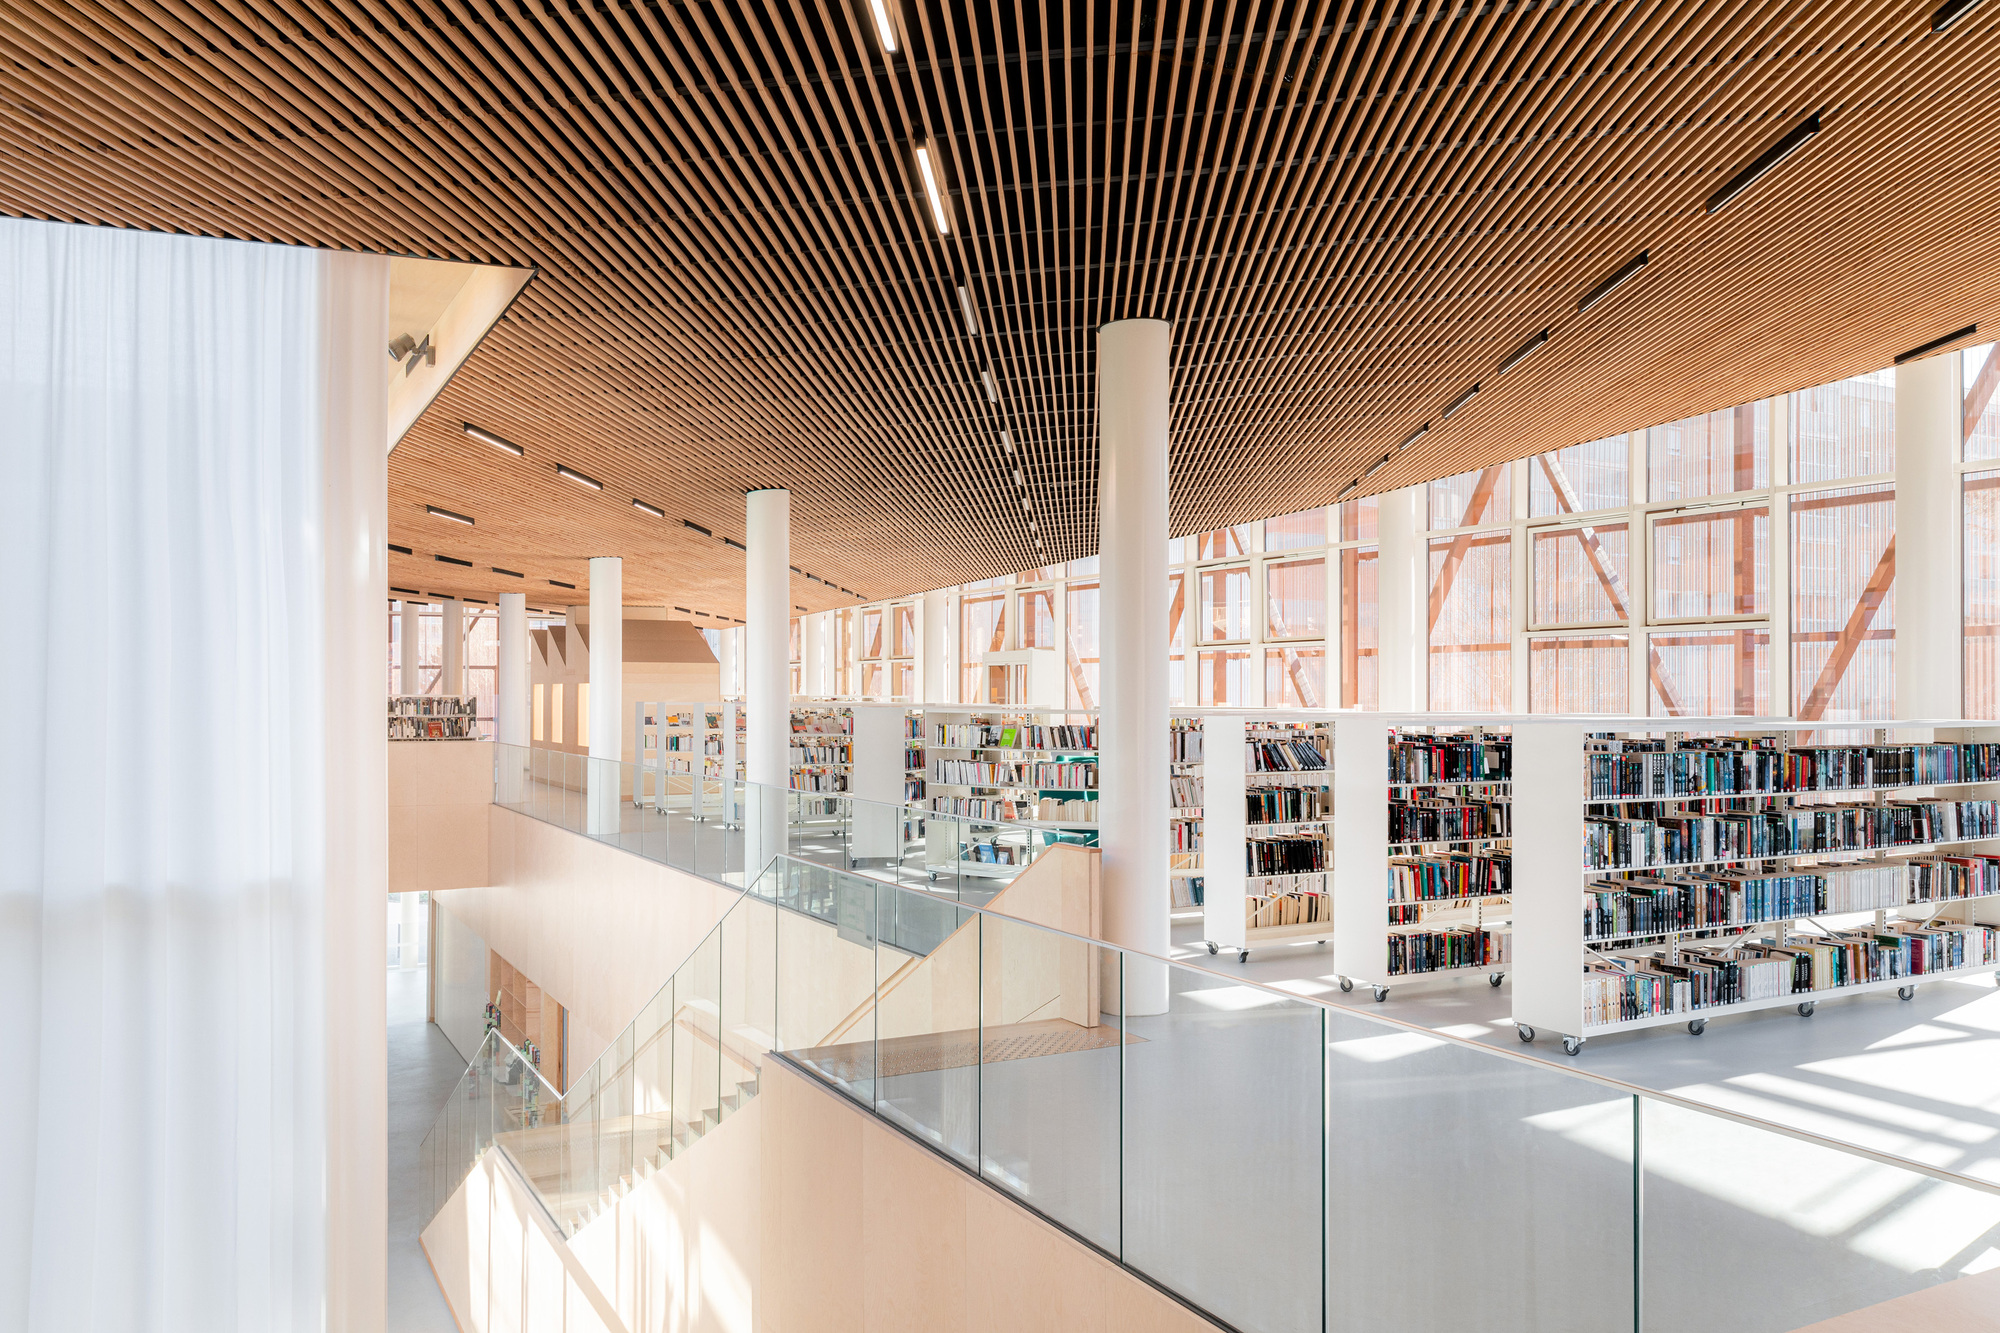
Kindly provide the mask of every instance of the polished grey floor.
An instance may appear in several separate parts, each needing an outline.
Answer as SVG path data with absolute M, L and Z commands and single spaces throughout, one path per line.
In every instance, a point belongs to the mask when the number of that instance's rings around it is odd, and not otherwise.
M 457 1333 L 457 1326 L 417 1238 L 426 1219 L 419 1216 L 422 1196 L 419 1149 L 425 1134 L 466 1065 L 440 1030 L 426 1020 L 426 968 L 409 968 L 388 971 L 388 1181 L 387 1332 L 392 1333 Z

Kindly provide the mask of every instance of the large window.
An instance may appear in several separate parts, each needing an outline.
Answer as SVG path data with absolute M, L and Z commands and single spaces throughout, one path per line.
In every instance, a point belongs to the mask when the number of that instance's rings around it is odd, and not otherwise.
M 1792 590 L 1791 667 L 1796 715 L 1802 719 L 1886 718 L 1893 710 L 1894 614 L 1894 488 L 1880 486 L 1831 490 L 1794 498 L 1791 505 Z
M 1884 370 L 1791 394 L 1789 407 L 1791 480 L 1796 484 L 1812 484 L 1892 473 L 1895 464 L 1894 371 Z
M 1511 466 L 1501 465 L 1431 482 L 1427 489 L 1429 525 L 1434 530 L 1468 527 L 1505 522 L 1511 517 Z
M 1661 514 L 1653 520 L 1651 564 L 1653 572 L 1652 616 L 1656 622 L 1687 621 L 1768 615 L 1770 507 L 1759 505 L 1720 511 L 1705 510 Z
M 1630 503 L 1630 448 L 1627 436 L 1620 435 L 1567 448 L 1529 460 L 1529 516 L 1533 518 L 1624 508 Z
M 1250 566 L 1242 565 L 1202 570 L 1199 576 L 1200 600 L 1200 642 L 1209 643 L 1243 640 L 1250 637 Z
M 1263 526 L 1263 548 L 1265 552 L 1278 552 L 1325 547 L 1327 539 L 1327 509 L 1316 508 L 1266 520 Z
M 1265 638 L 1275 640 L 1322 639 L 1326 633 L 1326 563 L 1322 557 L 1268 562 L 1265 566 L 1266 594 Z
M 1969 472 L 1963 479 L 1963 576 L 1964 594 L 1963 695 L 1965 716 L 1973 718 L 2000 718 L 2000 471 Z
M 1100 658 L 1099 641 L 1099 584 L 1094 580 L 1071 583 L 1067 590 L 1066 628 L 1068 667 L 1066 673 L 1068 702 L 1073 708 L 1097 707 Z
M 1056 648 L 1054 589 L 1045 587 L 1028 590 L 1020 594 L 1020 647 L 1025 648 Z
M 1341 707 L 1371 709 L 1379 707 L 1379 646 L 1378 546 L 1347 546 L 1340 551 L 1340 575 L 1342 604 L 1340 642 L 1342 654 L 1341 685 Z
M 2000 391 L 2000 344 L 1988 344 L 1961 352 L 1961 369 L 1963 389 L 1964 459 L 1969 462 L 2000 458 Z
M 1627 524 L 1544 529 L 1533 532 L 1531 550 L 1532 622 L 1537 628 L 1625 624 L 1631 616 L 1628 576 Z
M 1529 641 L 1530 709 L 1537 713 L 1583 714 L 1628 712 L 1628 635 L 1624 633 L 1599 633 L 1595 634 L 1539 636 Z
M 996 591 L 962 596 L 960 607 L 960 702 L 977 703 L 985 701 L 984 655 L 1004 650 L 1006 591 Z
M 1770 485 L 1769 413 L 1764 404 L 1753 403 L 1653 427 L 1647 431 L 1647 500 L 1653 502 L 1683 501 L 1763 489 Z

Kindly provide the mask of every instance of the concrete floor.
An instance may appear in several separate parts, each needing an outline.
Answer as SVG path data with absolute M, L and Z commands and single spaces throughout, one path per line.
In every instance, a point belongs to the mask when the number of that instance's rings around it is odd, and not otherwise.
M 426 1218 L 420 1217 L 422 1192 L 419 1149 L 424 1136 L 467 1064 L 436 1026 L 426 1021 L 427 968 L 388 971 L 388 1142 L 387 1333 L 458 1333 L 457 1326 L 417 1238 Z

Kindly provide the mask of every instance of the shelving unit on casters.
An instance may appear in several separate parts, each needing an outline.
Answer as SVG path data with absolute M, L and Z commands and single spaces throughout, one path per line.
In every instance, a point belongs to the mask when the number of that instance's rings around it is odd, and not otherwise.
M 947 745 L 942 738 L 946 726 L 995 725 L 1034 725 L 1094 725 L 1094 715 L 1085 710 L 1070 710 L 1030 705 L 984 705 L 924 711 L 926 821 L 954 821 L 975 825 L 985 822 L 1032 830 L 1096 834 L 1098 821 L 1026 820 L 985 821 L 975 817 L 927 808 L 939 790 L 965 794 L 944 799 L 990 799 L 970 793 L 988 793 L 996 800 L 1001 793 L 1021 793 L 1031 798 L 1096 799 L 1096 788 L 1058 788 L 1019 784 L 948 783 L 939 778 L 933 765 L 949 754 L 954 758 L 974 756 L 969 762 L 1019 761 L 1026 764 L 1071 762 L 1097 764 L 1099 756 L 1096 747 L 1022 747 Z M 951 862 L 928 863 L 926 869 L 930 883 L 947 873 L 980 878 L 1006 878 L 1026 867 L 1027 861 L 1007 864 L 985 863 L 958 858 Z M 1055 718 L 1084 717 L 1083 723 L 1038 723 L 1030 720 L 1038 715 Z M 994 718 L 989 724 L 974 723 L 980 717 Z
M 1754 795 L 1884 800 L 1900 793 L 1911 797 L 2000 784 L 1990 780 L 1906 784 L 1883 787 L 1589 800 L 1586 794 L 1585 726 L 1575 723 L 1525 728 L 1538 740 L 1515 751 L 1515 779 L 1549 795 L 1526 811 L 1531 828 L 1524 829 L 1520 811 L 1516 811 L 1516 856 L 1528 849 L 1525 865 L 1517 863 L 1517 882 L 1528 887 L 1531 929 L 1516 934 L 1516 989 L 1517 1033 L 1524 1044 L 1537 1039 L 1535 1016 L 1575 1010 L 1577 1031 L 1561 1033 L 1564 1053 L 1577 1056 L 1588 1037 L 1684 1023 L 1690 1035 L 1703 1035 L 1710 1018 L 1793 1006 L 1800 1017 L 1813 1017 L 1819 999 L 1895 990 L 1900 1000 L 1912 1000 L 1923 982 L 1967 977 L 1990 971 L 2000 982 L 2000 970 L 1988 963 L 1873 981 L 1712 1006 L 1704 1013 L 1659 1014 L 1597 1025 L 1581 1022 L 1582 971 L 1576 962 L 1562 963 L 1582 944 L 1581 917 L 1563 883 L 1587 884 L 1595 876 L 1650 870 L 1670 871 L 1711 866 L 1792 862 L 1840 856 L 1842 852 L 1792 853 L 1648 867 L 1591 870 L 1583 865 L 1581 830 L 1585 805 L 1657 801 L 1692 802 Z M 1873 909 L 1878 921 L 1903 908 L 1929 906 L 1928 922 L 1946 907 L 1962 908 L 1964 924 L 2000 925 L 1999 894 L 1818 914 L 1828 917 L 1863 916 Z M 1990 742 L 2000 737 L 1992 728 L 1909 722 L 1889 726 L 1861 724 L 1877 733 L 1871 744 L 1927 743 L 1887 740 L 1889 731 L 1899 729 L 1957 732 L 1934 741 Z M 1797 732 L 1823 729 L 1823 724 L 1761 724 L 1718 719 L 1682 721 L 1670 730 L 1681 732 Z M 1929 854 L 1955 848 L 1991 854 L 2000 838 L 1965 838 L 1936 843 L 1871 848 L 1877 859 Z M 1638 939 L 1700 935 L 1711 929 L 1722 935 L 1769 928 L 1781 938 L 1787 926 L 1816 917 L 1800 916 L 1744 925 L 1670 932 Z M 1868 864 L 1865 860 L 1825 863 L 1823 868 Z M 1558 1031 L 1571 1024 L 1543 1022 Z
M 1321 944 L 1337 939 L 1333 919 L 1279 926 L 1251 927 L 1246 918 L 1249 880 L 1328 878 L 1332 870 L 1249 876 L 1244 855 L 1229 850 L 1246 847 L 1250 829 L 1311 826 L 1325 829 L 1327 820 L 1251 824 L 1247 820 L 1246 798 L 1252 778 L 1317 777 L 1322 786 L 1337 764 L 1330 750 L 1338 746 L 1338 726 L 1330 747 L 1322 724 L 1298 738 L 1317 741 L 1328 769 L 1279 770 L 1252 774 L 1245 770 L 1249 726 L 1283 724 L 1290 720 L 1282 717 L 1250 720 L 1239 714 L 1216 714 L 1203 717 L 1203 817 L 1204 941 L 1212 957 L 1233 949 L 1240 965 L 1247 962 L 1253 948 L 1263 943 L 1312 938 Z

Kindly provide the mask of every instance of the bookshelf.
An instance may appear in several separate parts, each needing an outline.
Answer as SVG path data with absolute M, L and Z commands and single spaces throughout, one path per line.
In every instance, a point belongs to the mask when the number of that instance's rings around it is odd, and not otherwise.
M 791 716 L 788 786 L 800 794 L 799 816 L 808 823 L 841 818 L 843 810 L 839 796 L 848 793 L 853 750 L 853 716 L 850 708 L 794 706 Z M 825 799 L 811 800 L 812 793 L 824 794 Z
M 927 820 L 946 818 L 965 822 L 1004 821 L 1047 843 L 1058 841 L 1095 842 L 1098 753 L 1095 716 L 1091 711 L 1007 709 L 932 710 L 923 713 L 923 753 L 928 763 L 923 780 Z M 975 837 L 940 840 L 954 849 L 951 863 L 928 865 L 933 880 L 940 872 L 1011 879 L 1034 850 L 1010 832 L 981 843 Z
M 1169 855 L 1170 907 L 1174 910 L 1201 909 L 1204 894 L 1203 855 L 1205 828 L 1203 799 L 1204 781 L 1204 732 L 1200 716 L 1176 716 L 1170 720 L 1169 787 L 1172 806 L 1169 827 L 1170 848 Z
M 646 804 L 646 785 L 650 776 L 653 808 L 663 811 L 673 808 L 676 798 L 681 798 L 691 813 L 699 814 L 701 799 L 700 773 L 704 765 L 703 705 L 660 701 L 640 701 L 633 704 L 635 777 L 631 798 L 634 806 Z
M 855 704 L 849 710 L 852 747 L 847 789 L 855 801 L 848 854 L 856 860 L 899 860 L 905 845 L 904 795 L 908 780 L 908 714 L 903 705 Z
M 390 696 L 387 701 L 387 739 L 392 740 L 475 740 L 482 739 L 478 721 L 476 697 L 472 696 L 415 696 Z
M 1203 923 L 1210 954 L 1233 948 L 1242 963 L 1257 944 L 1307 938 L 1323 941 L 1333 936 L 1334 906 L 1327 881 L 1334 861 L 1334 727 L 1325 721 L 1292 721 L 1239 714 L 1210 714 L 1203 716 Z
M 1575 722 L 1517 727 L 1515 780 L 1538 795 L 1517 812 L 1514 852 L 1518 873 L 1514 1015 L 1522 1041 L 1556 1034 L 1571 1055 L 1592 1035 L 1681 1024 L 1698 1036 L 1712 1017 L 1787 1006 L 1809 1018 L 1821 998 L 1894 990 L 1907 999 L 1925 981 L 2000 970 L 2000 728 L 1952 724 L 1842 723 L 1840 732 L 1792 722 L 1684 719 L 1653 727 L 1620 720 L 1612 732 Z
M 1498 988 L 1512 964 L 1512 735 L 1502 726 L 1394 723 L 1364 714 L 1340 720 L 1335 728 L 1335 844 L 1342 851 L 1334 870 L 1334 970 L 1343 992 L 1366 983 L 1380 1003 L 1394 986 L 1485 972 L 1490 985 Z

